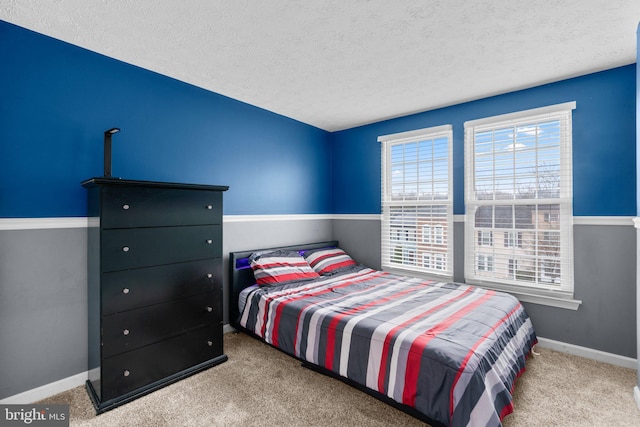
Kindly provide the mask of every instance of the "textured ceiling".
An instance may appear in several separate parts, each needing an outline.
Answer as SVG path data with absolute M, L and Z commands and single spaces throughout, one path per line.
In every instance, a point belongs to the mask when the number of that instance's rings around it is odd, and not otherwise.
M 457 0 L 398 1 L 386 0 L 274 0 L 270 1 L 224 0 L 0 0 L 0 19 L 263 108 L 330 131 L 338 130 L 603 70 L 635 62 L 636 32 L 640 15 L 640 0 L 505 0 L 483 1 Z

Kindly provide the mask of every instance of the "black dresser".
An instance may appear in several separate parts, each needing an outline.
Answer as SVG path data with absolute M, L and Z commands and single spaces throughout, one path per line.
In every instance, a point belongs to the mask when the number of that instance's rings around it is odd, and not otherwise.
M 89 217 L 88 250 L 89 379 L 85 384 L 98 414 L 111 409 L 166 385 L 227 360 L 223 350 L 222 333 L 222 195 L 229 187 L 126 180 L 114 178 L 92 178 L 81 183 L 88 191 Z

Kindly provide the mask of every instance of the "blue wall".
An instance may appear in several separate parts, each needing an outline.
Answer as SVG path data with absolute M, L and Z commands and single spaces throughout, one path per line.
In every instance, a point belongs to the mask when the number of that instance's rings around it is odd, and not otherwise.
M 636 146 L 637 150 L 636 155 L 636 167 L 640 169 L 640 92 L 640 67 L 637 67 L 636 72 Z M 636 171 L 636 186 L 637 184 L 636 192 L 637 216 L 640 216 L 640 172 Z M 640 60 L 640 25 L 639 23 L 636 35 L 637 38 L 636 49 L 637 60 L 636 65 Z M 640 358 L 639 361 L 639 367 L 638 371 L 639 379 L 639 386 L 640 384 Z M 640 325 L 640 316 L 638 316 L 638 322 Z M 638 343 L 640 350 L 640 340 L 639 338 Z
M 578 104 L 573 116 L 574 215 L 599 216 L 636 215 L 635 144 L 636 64 L 550 84 L 338 132 L 332 134 L 285 117 L 0 21 L 0 217 L 86 216 L 85 191 L 79 184 L 83 179 L 102 175 L 102 132 L 110 127 L 120 127 L 123 131 L 113 137 L 113 175 L 121 178 L 227 185 L 231 187 L 225 196 L 225 214 L 241 214 L 380 213 L 381 158 L 377 136 L 386 134 L 451 123 L 454 130 L 454 213 L 464 214 L 464 121 L 575 100 Z
M 636 168 L 635 164 L 636 136 L 635 122 L 636 64 L 631 65 L 506 94 L 350 129 L 332 134 L 334 148 L 333 193 L 333 213 L 343 214 L 354 213 L 377 214 L 381 212 L 380 196 L 381 188 L 381 152 L 377 137 L 382 135 L 446 124 L 453 124 L 454 142 L 454 214 L 464 214 L 464 121 L 572 101 L 576 101 L 577 107 L 573 114 L 573 166 L 574 216 L 636 216 Z
M 103 131 L 114 126 L 123 130 L 113 137 L 113 175 L 121 178 L 221 185 L 230 185 L 230 190 L 225 195 L 225 214 L 268 214 L 331 213 L 330 133 L 267 111 L 89 51 L 4 22 L 0 22 L 0 217 L 57 217 L 86 215 L 86 191 L 79 185 L 82 180 L 103 174 Z

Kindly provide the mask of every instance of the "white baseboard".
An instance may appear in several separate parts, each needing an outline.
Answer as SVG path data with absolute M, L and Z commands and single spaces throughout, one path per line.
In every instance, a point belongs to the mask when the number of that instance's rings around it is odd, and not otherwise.
M 634 397 L 638 407 L 640 410 L 640 390 L 638 386 L 635 386 L 634 389 Z
M 538 346 L 541 347 L 590 359 L 614 365 L 637 370 L 637 359 L 605 352 L 598 350 L 558 341 L 541 337 L 538 337 Z
M 62 379 L 6 398 L 0 400 L 0 404 L 30 404 L 54 395 L 58 394 L 76 387 L 84 385 L 89 376 L 89 371 L 85 371 L 67 378 Z M 226 323 L 223 327 L 223 333 L 231 333 L 237 331 L 230 325 Z
M 88 372 L 86 371 L 75 375 L 23 392 L 0 400 L 0 404 L 30 404 L 54 395 L 71 389 L 83 385 L 88 378 Z

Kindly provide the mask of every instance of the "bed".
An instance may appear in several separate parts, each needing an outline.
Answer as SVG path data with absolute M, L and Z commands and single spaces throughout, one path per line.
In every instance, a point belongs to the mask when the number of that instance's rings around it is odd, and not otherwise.
M 342 380 L 434 426 L 500 426 L 503 418 L 513 411 L 512 394 L 515 381 L 525 368 L 525 362 L 537 340 L 531 321 L 519 301 L 511 295 L 462 284 L 438 282 L 377 271 L 357 263 L 340 248 L 337 241 L 317 243 L 230 253 L 230 324 L 301 360 L 304 365 Z

